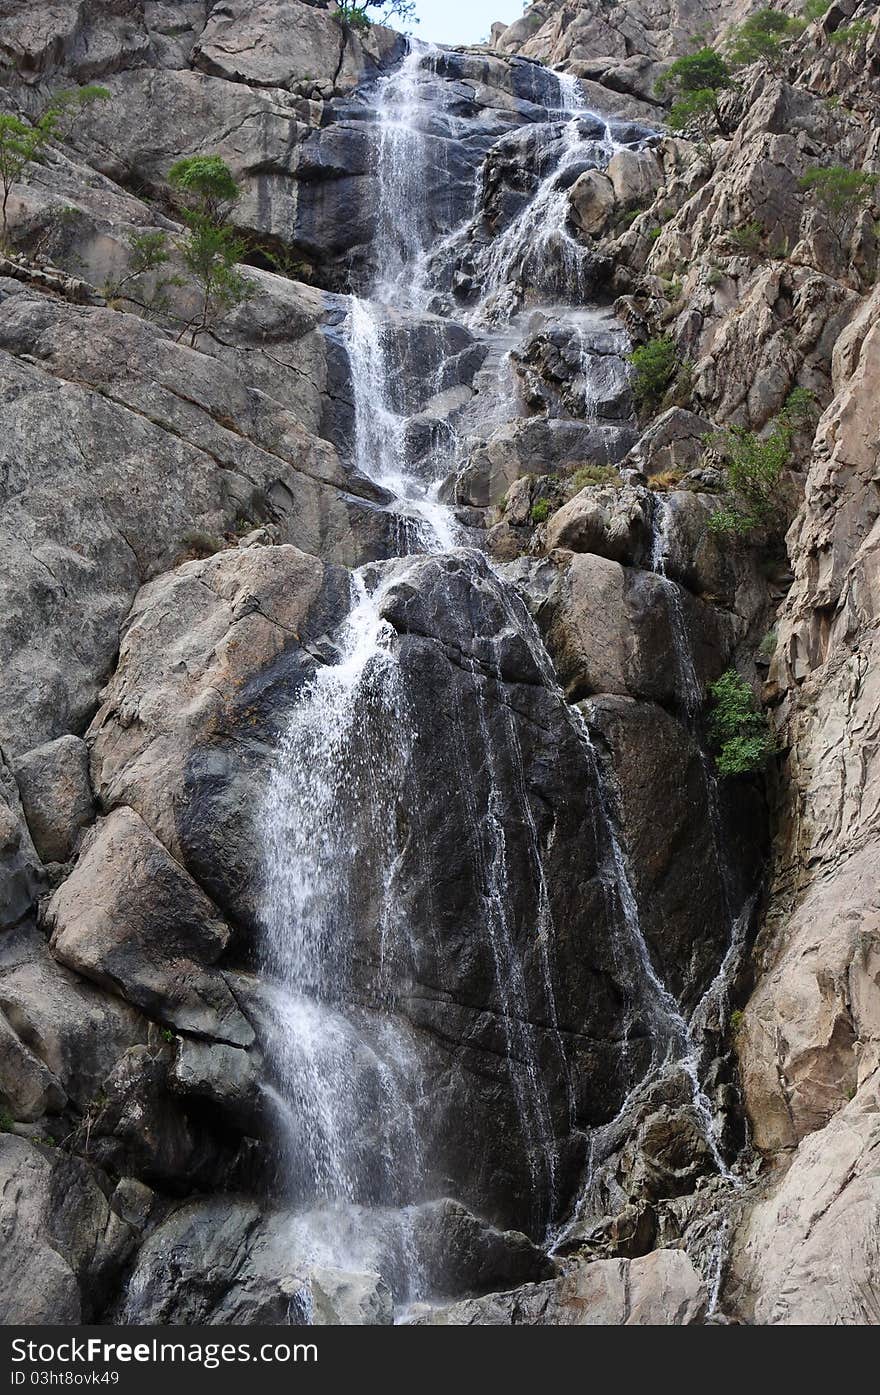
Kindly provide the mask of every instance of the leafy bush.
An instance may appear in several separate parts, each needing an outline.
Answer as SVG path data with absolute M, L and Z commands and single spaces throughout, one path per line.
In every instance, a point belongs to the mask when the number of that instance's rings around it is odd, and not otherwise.
M 247 252 L 247 244 L 224 222 L 239 194 L 238 186 L 226 163 L 219 156 L 196 156 L 177 161 L 168 173 L 169 182 L 183 201 L 182 213 L 188 228 L 188 236 L 179 248 L 185 269 L 194 283 L 199 297 L 199 308 L 195 316 L 185 324 L 179 338 L 188 332 L 193 348 L 199 336 L 212 328 L 251 294 L 251 286 L 238 267 Z
M 708 526 L 715 533 L 747 538 L 759 529 L 775 527 L 780 522 L 779 487 L 783 472 L 791 463 L 793 434 L 815 408 L 815 396 L 805 389 L 795 387 L 766 437 L 741 427 L 731 427 L 714 438 L 713 444 L 726 458 L 726 503 L 709 517 Z
M 543 498 L 536 501 L 531 508 L 530 515 L 532 523 L 537 525 L 546 521 L 550 515 L 551 511 L 551 503 L 547 498 Z
M 196 558 L 207 558 L 224 549 L 224 540 L 203 530 L 192 529 L 184 533 L 181 540 L 183 547 Z
M 178 276 L 161 274 L 171 259 L 167 237 L 163 232 L 154 230 L 132 233 L 128 238 L 131 255 L 127 272 L 104 286 L 104 293 L 108 301 L 125 300 L 138 305 L 148 313 L 164 313 L 169 309 L 167 292 L 171 287 L 183 285 L 183 279 Z
M 824 17 L 830 7 L 830 0 L 805 0 L 801 12 L 806 22 L 813 22 Z
M 732 32 L 727 51 L 731 64 L 735 67 L 742 67 L 760 61 L 774 69 L 783 61 L 785 46 L 803 32 L 803 21 L 795 19 L 775 9 L 767 8 L 752 15 Z
M 744 1014 L 742 1010 L 736 1009 L 730 1013 L 730 1024 L 731 1030 L 735 1033 L 739 1031 L 744 1021 Z
M 760 709 L 752 688 L 732 667 L 726 671 L 709 689 L 712 704 L 709 716 L 709 736 L 716 752 L 716 766 L 720 776 L 737 776 L 755 773 L 763 769 L 774 747 L 773 738 L 765 715 Z
M 841 47 L 854 47 L 867 38 L 873 27 L 870 19 L 860 21 L 853 21 L 846 25 L 841 25 L 829 38 L 832 43 Z
M 46 146 L 54 139 L 63 139 L 70 131 L 78 115 L 87 107 L 97 101 L 109 100 L 110 94 L 108 90 L 93 83 L 80 88 L 62 91 L 56 94 L 38 119 L 31 123 L 11 114 L 0 114 L 0 187 L 2 191 L 1 211 L 3 247 L 9 244 L 8 203 L 12 188 L 30 164 L 39 161 Z
M 639 407 L 648 411 L 657 408 L 666 397 L 681 405 L 689 399 L 692 379 L 692 366 L 688 360 L 681 359 L 676 343 L 671 337 L 664 335 L 653 338 L 637 348 L 628 356 L 634 370 L 632 383 L 633 393 Z
M 759 251 L 764 237 L 764 227 L 758 219 L 752 219 L 737 227 L 728 229 L 726 233 L 727 240 L 731 243 L 735 250 L 746 255 L 753 255 Z
M 727 64 L 717 51 L 709 47 L 704 47 L 693 54 L 677 58 L 655 84 L 655 90 L 659 96 L 671 91 L 675 96 L 703 90 L 720 90 L 731 85 L 732 79 Z
M 416 5 L 415 0 L 340 0 L 335 15 L 340 23 L 358 32 L 368 31 L 373 21 L 368 12 L 371 8 L 381 9 L 380 22 L 386 23 L 393 19 L 406 23 L 419 23 L 415 13 Z
M 799 181 L 801 189 L 813 193 L 835 223 L 840 224 L 852 213 L 871 199 L 880 181 L 878 174 L 853 169 L 842 165 L 812 168 Z

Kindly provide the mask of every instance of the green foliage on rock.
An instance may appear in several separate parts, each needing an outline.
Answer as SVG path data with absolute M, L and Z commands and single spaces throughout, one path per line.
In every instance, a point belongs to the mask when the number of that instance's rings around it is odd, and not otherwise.
M 685 132 L 693 129 L 706 138 L 715 132 L 725 136 L 730 134 L 718 107 L 718 93 L 732 85 L 732 77 L 726 62 L 716 50 L 707 47 L 676 60 L 654 86 L 658 94 L 672 93 L 674 100 L 667 117 L 667 123 L 672 130 Z
M 532 506 L 530 511 L 530 515 L 532 523 L 537 525 L 546 521 L 550 515 L 551 511 L 551 504 L 548 499 L 543 498 L 536 501 Z
M 682 359 L 675 341 L 670 336 L 664 335 L 653 338 L 630 352 L 629 360 L 633 367 L 632 389 L 637 405 L 645 412 L 657 409 L 665 400 L 682 405 L 691 393 L 692 366 L 688 360 Z
M 229 168 L 220 156 L 211 155 L 187 157 L 176 162 L 168 171 L 168 182 L 177 193 L 185 220 L 204 219 L 215 225 L 222 225 L 241 193 Z
M 760 250 L 765 233 L 763 226 L 759 220 L 751 219 L 742 224 L 727 230 L 725 235 L 728 241 L 736 251 L 748 256 L 753 256 Z
M 761 710 L 751 686 L 731 667 L 709 689 L 711 704 L 708 727 L 710 740 L 715 750 L 716 767 L 720 776 L 738 776 L 756 773 L 763 769 L 774 748 L 773 739 L 766 716 Z
M 835 223 L 839 224 L 847 217 L 869 202 L 875 193 L 880 177 L 875 173 L 855 169 L 841 165 L 812 168 L 806 172 L 799 182 L 802 189 L 813 194 Z
M 586 464 L 576 468 L 568 478 L 567 485 L 568 492 L 572 495 L 578 493 L 586 487 L 601 485 L 621 485 L 621 479 L 617 470 L 610 466 L 598 464 Z
M 793 434 L 814 409 L 814 395 L 806 389 L 796 388 L 790 394 L 785 407 L 772 424 L 771 430 L 764 436 L 744 428 L 731 426 L 714 438 L 712 443 L 725 459 L 726 478 L 725 503 L 709 517 L 708 526 L 713 533 L 746 539 L 763 530 L 775 531 L 781 521 L 780 488 L 783 473 L 791 464 Z
M 840 26 L 835 32 L 829 35 L 830 42 L 840 47 L 855 47 L 869 36 L 873 26 L 871 20 L 863 20 L 859 21 L 853 21 L 848 24 Z
M 47 145 L 54 139 L 63 139 L 70 131 L 78 115 L 92 103 L 109 99 L 110 94 L 105 88 L 92 84 L 80 88 L 61 91 L 54 96 L 39 118 L 31 122 L 9 113 L 0 114 L 0 188 L 3 192 L 0 207 L 3 248 L 9 245 L 8 204 L 11 191 L 30 165 L 40 160 Z
M 225 221 L 239 194 L 239 188 L 229 168 L 219 156 L 196 156 L 177 161 L 168 173 L 169 183 L 183 201 L 182 214 L 189 232 L 178 248 L 186 272 L 193 283 L 198 297 L 198 312 L 183 326 L 179 339 L 189 332 L 190 345 L 194 347 L 200 335 L 209 331 L 251 294 L 251 286 L 239 267 L 248 250 L 247 245 Z
M 733 67 L 743 67 L 759 61 L 775 69 L 784 61 L 786 46 L 803 32 L 804 22 L 775 9 L 767 8 L 757 12 L 732 31 L 727 47 L 728 58 Z
M 669 92 L 676 96 L 703 90 L 718 90 L 731 86 L 732 78 L 726 62 L 716 50 L 706 47 L 692 54 L 676 59 L 655 84 L 655 89 L 659 96 Z
M 813 22 L 824 17 L 830 7 L 829 0 L 806 0 L 801 11 L 804 20 L 809 23 Z

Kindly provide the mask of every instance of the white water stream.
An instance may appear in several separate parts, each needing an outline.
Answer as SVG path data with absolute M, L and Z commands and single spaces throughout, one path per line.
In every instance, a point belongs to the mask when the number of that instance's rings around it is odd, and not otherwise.
M 425 1088 L 416 1051 L 398 1012 L 399 977 L 415 927 L 403 924 L 396 895 L 408 770 L 419 753 L 391 626 L 382 616 L 387 588 L 405 576 L 406 562 L 353 572 L 351 606 L 332 663 L 318 663 L 299 693 L 272 770 L 262 809 L 261 833 L 265 850 L 264 971 L 276 987 L 275 1024 L 270 1053 L 276 1083 L 271 1099 L 281 1124 L 283 1154 L 292 1193 L 300 1205 L 318 1205 L 321 1262 L 353 1263 L 347 1227 L 331 1220 L 356 1205 L 406 1207 L 422 1198 L 425 1166 L 414 1109 Z M 425 402 L 444 390 L 443 321 L 429 318 L 438 248 L 429 213 L 438 161 L 427 159 L 425 143 L 437 90 L 433 50 L 414 42 L 400 69 L 375 85 L 376 173 L 380 192 L 375 275 L 367 297 L 351 296 L 344 335 L 353 385 L 354 465 L 388 494 L 397 556 L 447 553 L 466 542 L 465 530 L 437 495 L 456 458 L 454 439 L 427 464 L 411 445 L 411 414 L 399 391 L 402 364 L 398 327 L 405 316 L 420 316 L 428 341 L 436 334 L 432 381 L 420 384 Z M 462 780 L 465 815 L 478 832 L 485 925 L 523 1146 L 549 1238 L 564 1238 L 557 1139 L 511 915 L 509 838 L 488 717 L 489 685 L 482 667 L 471 665 L 490 793 L 483 802 L 474 781 Z M 566 172 L 585 161 L 604 166 L 616 147 L 608 126 L 599 138 L 574 78 L 559 76 L 558 106 L 547 110 L 548 129 L 555 123 L 560 158 L 517 218 L 475 254 L 480 299 L 462 318 L 496 351 L 502 375 L 510 320 L 521 304 L 524 281 L 542 285 L 535 266 L 553 260 L 552 297 L 581 308 L 589 299 L 586 250 L 569 230 Z M 727 1175 L 709 1102 L 700 1085 L 691 1028 L 652 963 L 605 773 L 580 710 L 566 708 L 596 779 L 607 858 L 602 872 L 615 913 L 621 980 L 651 1028 L 652 1073 L 678 1061 L 692 1081 L 692 1099 L 720 1174 Z M 519 769 L 518 819 L 527 830 L 546 1018 L 563 1078 L 569 1067 L 556 1019 L 553 915 L 515 722 L 508 708 L 504 755 Z M 540 636 L 519 600 L 497 575 L 492 580 L 512 633 L 521 633 L 548 687 L 565 704 Z M 363 919 L 379 928 L 381 969 L 367 998 L 355 984 L 359 947 L 353 926 Z M 695 711 L 700 689 L 678 645 L 686 710 Z M 406 1300 L 421 1294 L 418 1257 L 413 1257 Z M 452 254 L 468 232 L 451 228 L 444 244 Z M 670 605 L 673 629 L 682 621 L 678 596 Z

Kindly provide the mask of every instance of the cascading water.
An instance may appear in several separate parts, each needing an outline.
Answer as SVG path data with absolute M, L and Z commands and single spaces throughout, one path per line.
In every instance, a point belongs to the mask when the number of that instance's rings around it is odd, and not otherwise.
M 393 555 L 413 559 L 366 566 L 353 574 L 350 613 L 336 637 L 337 658 L 317 665 L 299 692 L 272 769 L 261 815 L 265 876 L 263 968 L 274 986 L 271 1060 L 288 1194 L 297 1207 L 319 1209 L 322 1262 L 347 1260 L 353 1206 L 396 1207 L 403 1216 L 430 1192 L 431 1165 L 419 1131 L 427 1082 L 404 1007 L 422 937 L 436 936 L 436 927 L 409 923 L 401 871 L 405 853 L 426 836 L 411 798 L 425 754 L 399 657 L 400 636 L 384 614 L 393 587 L 406 589 L 423 554 L 457 555 L 468 534 L 437 493 L 457 461 L 454 423 L 427 449 L 422 419 L 448 389 L 449 266 L 475 229 L 475 208 L 438 229 L 445 163 L 443 135 L 449 123 L 435 51 L 413 42 L 400 68 L 374 85 L 371 106 L 378 199 L 374 273 L 362 296 L 350 296 L 344 332 L 353 392 L 352 464 L 390 496 L 386 509 L 395 524 Z M 450 748 L 442 776 L 474 851 L 484 944 L 533 1207 L 520 1223 L 557 1240 L 566 1233 L 559 1114 L 547 1081 L 562 1081 L 568 1129 L 576 1129 L 567 1042 L 557 1011 L 556 927 L 545 865 L 556 829 L 539 833 L 515 712 L 504 694 L 504 661 L 512 642 L 524 643 L 544 687 L 572 725 L 590 786 L 599 793 L 595 840 L 601 851 L 599 876 L 616 930 L 614 949 L 620 983 L 651 1039 L 650 1077 L 675 1061 L 692 1082 L 691 1097 L 719 1172 L 726 1173 L 710 1105 L 700 1084 L 691 1027 L 652 963 L 605 772 L 581 712 L 566 703 L 537 630 L 518 596 L 481 561 L 480 582 L 503 618 L 497 634 L 470 653 L 452 643 L 450 651 L 469 678 L 482 766 L 479 776 Z M 515 337 L 511 322 L 526 288 L 579 308 L 589 302 L 588 252 L 569 229 L 568 184 L 578 168 L 602 167 L 617 147 L 608 126 L 586 110 L 575 78 L 546 75 L 557 91 L 544 113 L 554 164 L 522 211 L 494 238 L 478 237 L 472 259 L 480 292 L 469 308 L 456 312 L 500 376 Z M 623 1041 L 624 1105 L 646 1077 Z M 528 925 L 517 923 L 511 886 L 517 876 L 530 887 Z M 419 1255 L 412 1252 L 401 1301 L 422 1292 Z M 416 330 L 426 346 L 417 384 L 405 350 Z M 471 169 L 475 206 L 480 196 L 480 149 Z M 590 367 L 583 353 L 585 411 L 590 412 Z M 516 415 L 513 391 L 493 410 Z M 591 1152 L 601 1152 L 603 1129 L 594 1129 Z M 365 951 L 364 936 L 379 946 L 378 957 Z M 442 981 L 443 945 L 433 947 Z M 515 866 L 514 833 L 525 854 Z

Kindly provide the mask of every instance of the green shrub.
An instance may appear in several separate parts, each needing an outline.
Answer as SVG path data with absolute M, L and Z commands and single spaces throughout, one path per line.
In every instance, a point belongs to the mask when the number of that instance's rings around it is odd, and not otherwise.
M 747 538 L 759 529 L 774 528 L 780 522 L 779 487 L 783 472 L 791 463 L 792 439 L 795 432 L 816 410 L 815 395 L 808 390 L 800 387 L 793 389 L 767 435 L 763 437 L 744 428 L 731 427 L 714 438 L 712 443 L 726 458 L 726 502 L 709 517 L 708 526 L 715 533 Z
M 182 546 L 197 558 L 207 558 L 224 549 L 225 544 L 222 539 L 203 530 L 192 529 L 184 533 L 181 540 Z
M 763 659 L 767 660 L 771 659 L 775 652 L 778 638 L 778 633 L 775 627 L 769 630 L 763 637 L 758 648 L 758 655 Z
M 803 22 L 774 9 L 768 8 L 757 12 L 733 30 L 727 48 L 728 57 L 733 67 L 742 67 L 760 61 L 774 69 L 783 61 L 785 47 L 803 32 Z
M 740 1029 L 744 1020 L 744 1014 L 742 1010 L 736 1009 L 730 1013 L 730 1025 L 732 1032 L 737 1033 Z
M 381 23 L 387 23 L 393 19 L 406 23 L 419 23 L 415 13 L 417 0 L 340 0 L 335 13 L 337 20 L 345 26 L 361 33 L 369 30 L 373 21 L 368 11 L 373 8 L 383 11 L 379 17 Z
M 725 777 L 752 774 L 762 770 L 774 748 L 773 740 L 765 714 L 761 711 L 751 686 L 731 667 L 710 688 L 711 706 L 708 725 L 710 741 L 715 749 L 718 774 Z
M 801 189 L 813 193 L 836 225 L 842 224 L 848 216 L 870 201 L 880 181 L 880 177 L 875 173 L 857 170 L 840 165 L 810 169 L 799 181 Z
M 870 20 L 853 21 L 846 25 L 841 25 L 834 33 L 829 35 L 830 42 L 841 47 L 854 47 L 867 38 L 871 32 L 873 26 Z
M 546 521 L 550 515 L 551 511 L 551 503 L 547 498 L 543 498 L 536 501 L 531 508 L 530 515 L 532 523 L 537 525 Z
M 188 228 L 188 235 L 179 248 L 184 267 L 195 286 L 199 301 L 197 313 L 184 325 L 179 338 L 190 332 L 190 346 L 194 347 L 200 335 L 210 331 L 228 314 L 250 296 L 253 288 L 238 267 L 247 252 L 247 245 L 225 221 L 240 192 L 234 178 L 226 163 L 219 156 L 195 156 L 178 161 L 169 169 L 168 181 L 182 200 L 182 214 Z
M 813 22 L 824 17 L 830 7 L 831 0 L 806 0 L 803 6 L 801 12 L 806 22 Z
M 162 274 L 171 259 L 166 233 L 155 230 L 130 233 L 128 240 L 131 255 L 127 271 L 119 278 L 105 285 L 104 294 L 108 300 L 124 300 L 140 306 L 149 314 L 165 314 L 169 308 L 167 293 L 171 287 L 185 284 L 180 276 Z
M 585 464 L 577 468 L 572 472 L 567 481 L 569 494 L 573 495 L 590 486 L 605 485 L 619 485 L 621 482 L 619 474 L 613 467 L 599 464 Z
M 760 250 L 764 235 L 764 227 L 758 219 L 752 219 L 743 224 L 727 230 L 726 237 L 735 250 L 746 255 L 754 255 Z
M 732 85 L 732 78 L 726 62 L 718 52 L 710 47 L 705 47 L 692 54 L 676 59 L 655 84 L 655 91 L 659 96 L 669 92 L 679 95 L 705 90 L 717 91 Z
M 664 335 L 653 338 L 631 352 L 629 360 L 633 367 L 632 389 L 636 402 L 641 409 L 650 410 L 657 408 L 667 397 L 678 405 L 682 405 L 689 399 L 692 387 L 692 366 L 688 360 L 681 359 L 677 346 L 671 337 Z

